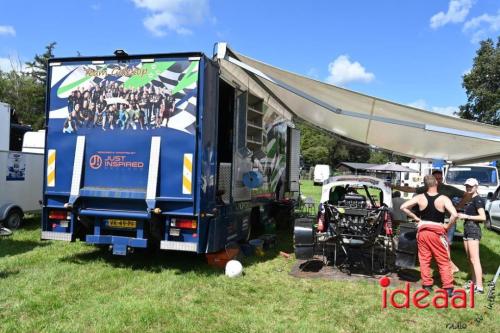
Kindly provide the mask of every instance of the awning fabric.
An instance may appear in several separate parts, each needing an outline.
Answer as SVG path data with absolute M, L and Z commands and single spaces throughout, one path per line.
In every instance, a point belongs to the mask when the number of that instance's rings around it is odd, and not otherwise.
M 233 52 L 228 49 L 223 56 L 218 55 L 222 67 L 239 66 L 258 79 L 296 116 L 316 126 L 353 140 L 375 146 L 407 156 L 429 159 L 444 159 L 458 164 L 492 160 L 500 157 L 500 131 L 499 127 L 469 121 L 430 112 L 369 96 L 295 74 Z

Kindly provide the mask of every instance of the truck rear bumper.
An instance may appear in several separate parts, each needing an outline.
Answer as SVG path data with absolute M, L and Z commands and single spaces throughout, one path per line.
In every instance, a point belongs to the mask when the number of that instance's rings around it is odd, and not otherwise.
M 137 248 L 147 248 L 147 239 L 126 237 L 107 235 L 86 235 L 86 243 L 98 245 L 112 245 L 112 250 L 114 255 L 126 255 L 128 247 Z

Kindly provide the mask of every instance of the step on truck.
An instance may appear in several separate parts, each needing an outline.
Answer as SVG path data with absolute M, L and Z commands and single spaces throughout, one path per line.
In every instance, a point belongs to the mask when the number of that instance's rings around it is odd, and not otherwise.
M 212 59 L 200 53 L 129 55 L 121 51 L 112 56 L 50 59 L 48 67 L 45 162 L 42 225 L 41 239 L 69 241 L 80 240 L 90 244 L 109 247 L 115 255 L 125 255 L 134 249 L 151 247 L 167 250 L 207 253 L 220 251 L 230 242 L 244 240 L 272 219 L 273 204 L 298 195 L 300 133 L 293 124 L 291 114 L 284 104 L 273 96 L 260 81 L 240 68 L 220 65 L 222 60 Z

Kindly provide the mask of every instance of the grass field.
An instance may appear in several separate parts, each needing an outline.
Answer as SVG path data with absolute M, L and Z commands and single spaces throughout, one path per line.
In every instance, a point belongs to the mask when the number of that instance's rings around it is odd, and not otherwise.
M 0 332 L 100 332 L 104 331 L 127 332 L 159 331 L 170 332 L 396 332 L 408 330 L 415 332 L 433 332 L 447 330 L 446 324 L 465 323 L 468 331 L 492 332 L 500 326 L 500 306 L 498 299 L 492 311 L 486 308 L 486 296 L 477 296 L 475 309 L 381 309 L 381 287 L 368 281 L 353 282 L 313 279 L 298 279 L 288 275 L 295 259 L 286 259 L 278 255 L 279 250 L 291 252 L 291 235 L 284 233 L 279 235 L 280 247 L 262 258 L 247 258 L 243 260 L 246 275 L 237 279 L 226 278 L 221 272 L 206 265 L 202 257 L 177 253 L 164 253 L 154 256 L 138 253 L 125 257 L 114 257 L 106 251 L 79 242 L 74 243 L 39 241 L 39 220 L 33 219 L 11 237 L 0 240 Z M 485 230 L 481 250 L 486 281 L 490 280 L 500 262 L 500 235 Z M 453 258 L 462 271 L 456 275 L 458 284 L 462 284 L 466 278 L 466 266 L 462 244 L 454 244 Z M 302 187 L 306 195 L 319 197 L 319 188 L 305 182 Z M 479 314 L 484 319 L 476 321 Z

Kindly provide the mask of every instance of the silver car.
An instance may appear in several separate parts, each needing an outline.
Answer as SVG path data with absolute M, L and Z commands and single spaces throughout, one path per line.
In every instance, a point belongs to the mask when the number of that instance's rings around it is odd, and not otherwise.
M 490 230 L 500 231 L 500 187 L 498 187 L 494 193 L 489 192 L 485 206 L 486 216 L 487 214 L 487 219 L 485 222 L 485 227 Z

